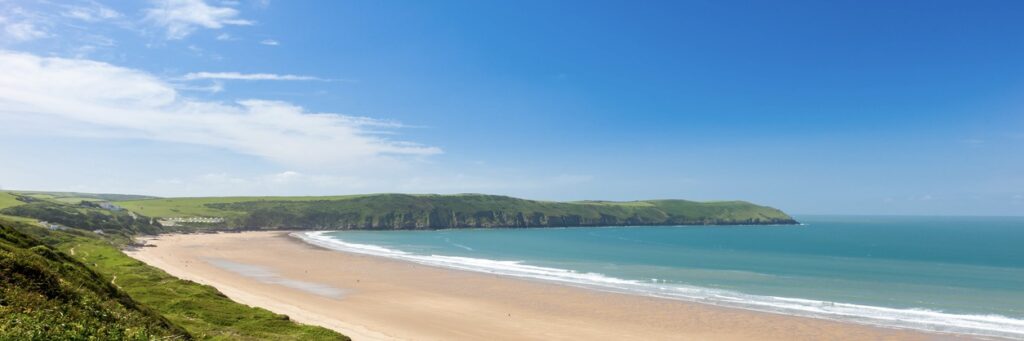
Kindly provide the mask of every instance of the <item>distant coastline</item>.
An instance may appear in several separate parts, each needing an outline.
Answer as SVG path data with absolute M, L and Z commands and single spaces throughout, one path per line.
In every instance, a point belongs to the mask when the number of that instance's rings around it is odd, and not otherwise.
M 476 194 L 442 195 L 371 194 L 333 197 L 236 197 L 214 198 L 160 198 L 118 201 L 116 205 L 140 214 L 168 221 L 176 219 L 176 225 L 189 226 L 199 230 L 237 229 L 241 230 L 280 229 L 341 230 L 351 229 L 388 230 L 467 228 L 528 228 L 551 227 L 687 225 L 762 225 L 799 224 L 795 219 L 778 209 L 742 201 L 724 201 L 702 202 L 683 200 L 650 200 L 619 202 L 599 201 L 558 202 L 529 200 L 504 196 Z M 216 223 L 179 223 L 188 221 L 216 221 Z

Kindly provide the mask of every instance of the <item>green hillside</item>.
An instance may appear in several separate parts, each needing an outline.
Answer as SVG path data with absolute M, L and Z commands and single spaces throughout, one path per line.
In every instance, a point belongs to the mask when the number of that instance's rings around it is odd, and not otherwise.
M 286 316 L 236 303 L 212 287 L 179 279 L 127 256 L 120 249 L 129 239 L 124 233 L 101 235 L 73 226 L 66 230 L 50 230 L 0 217 L 0 340 L 121 340 L 190 339 L 215 340 L 349 340 L 345 336 L 324 328 L 297 324 Z
M 41 238 L 53 242 L 56 248 L 70 253 L 74 249 L 75 258 L 90 266 L 98 273 L 108 278 L 122 290 L 138 302 L 161 314 L 173 323 L 185 329 L 197 339 L 212 340 L 348 340 L 345 336 L 324 328 L 293 323 L 286 315 L 276 314 L 265 309 L 250 307 L 233 301 L 212 287 L 174 277 L 161 270 L 129 257 L 105 240 L 87 232 L 77 234 L 58 231 L 35 230 Z
M 429 229 L 483 227 L 543 227 L 633 225 L 724 225 L 747 224 L 792 224 L 797 222 L 780 210 L 740 201 L 700 202 L 680 200 L 657 200 L 622 202 L 595 201 L 567 202 L 534 201 L 503 196 L 474 194 L 445 195 L 372 194 L 368 195 L 333 197 L 238 197 L 216 198 L 167 198 L 116 202 L 120 206 L 138 213 L 155 217 L 182 217 L 197 216 L 226 218 L 225 223 L 206 227 L 265 228 L 352 229 Z
M 176 217 L 199 216 L 227 217 L 244 215 L 246 212 L 235 212 L 211 208 L 207 204 L 216 204 L 261 201 L 308 201 L 341 200 L 359 197 L 366 195 L 349 195 L 345 196 L 302 196 L 282 197 L 278 196 L 260 197 L 200 197 L 178 198 L 155 198 L 151 199 L 116 201 L 118 205 L 124 208 L 143 215 L 155 217 Z
M 13 226 L 18 223 L 0 219 L 0 339 L 21 339 L 84 340 L 89 339 L 108 340 L 191 339 L 191 335 L 156 312 L 143 306 L 118 289 L 105 278 L 70 256 L 16 230 Z

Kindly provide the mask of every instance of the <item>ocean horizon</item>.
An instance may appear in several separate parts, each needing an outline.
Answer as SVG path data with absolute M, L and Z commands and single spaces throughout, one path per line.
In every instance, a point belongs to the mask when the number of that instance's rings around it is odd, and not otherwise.
M 297 232 L 293 235 L 313 244 L 341 251 L 386 257 L 440 267 L 546 281 L 599 290 L 704 303 L 714 305 L 888 327 L 1009 338 L 1024 339 L 1024 255 L 1024 217 L 892 216 L 849 216 L 805 215 L 796 217 L 802 225 L 590 227 L 522 229 L 472 229 L 417 231 L 329 231 Z

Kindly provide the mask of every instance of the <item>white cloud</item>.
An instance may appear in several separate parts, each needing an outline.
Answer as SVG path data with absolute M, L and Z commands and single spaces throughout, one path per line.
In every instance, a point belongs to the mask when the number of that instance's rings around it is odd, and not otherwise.
M 0 26 L 2 26 L 2 32 L 4 37 L 13 41 L 20 42 L 33 40 L 50 36 L 47 32 L 31 21 L 27 20 L 17 20 L 1 16 L 0 17 Z
M 271 46 L 278 46 L 279 44 L 279 42 L 275 40 L 271 39 L 265 39 L 260 42 L 261 44 Z
M 251 99 L 230 103 L 196 100 L 181 96 L 172 85 L 145 72 L 87 60 L 39 57 L 33 54 L 0 51 L 0 93 L 0 126 L 11 128 L 20 123 L 29 125 L 24 129 L 46 132 L 48 126 L 61 127 L 73 125 L 77 135 L 105 135 L 112 138 L 129 138 L 203 145 L 259 157 L 285 166 L 312 169 L 335 169 L 368 167 L 384 165 L 402 165 L 405 161 L 442 152 L 437 148 L 384 138 L 373 130 L 390 129 L 400 126 L 392 122 L 328 113 L 314 113 L 286 102 Z M 72 129 L 50 131 L 58 135 Z
M 305 176 L 301 173 L 294 171 L 285 171 L 280 173 L 274 174 L 269 177 L 272 182 L 277 183 L 288 183 L 301 178 Z
M 222 33 L 218 35 L 214 38 L 217 40 L 223 41 L 232 40 L 232 36 L 230 34 L 224 33 Z
M 112 9 L 95 2 L 91 2 L 86 6 L 67 6 L 66 9 L 60 14 L 66 17 L 73 18 L 89 22 L 95 22 L 119 18 L 123 15 L 122 14 Z
M 146 10 L 146 19 L 166 29 L 166 35 L 168 39 L 183 39 L 200 27 L 212 29 L 219 29 L 227 25 L 252 25 L 252 21 L 238 18 L 239 11 L 230 7 L 218 7 L 209 5 L 202 0 L 159 0 L 155 2 L 155 7 Z
M 308 76 L 285 74 L 283 75 L 279 74 L 257 73 L 247 74 L 236 72 L 195 72 L 193 73 L 189 73 L 183 76 L 182 79 L 187 80 L 215 79 L 222 80 L 265 80 L 288 81 L 302 81 L 325 80 L 317 77 Z
M 219 93 L 225 90 L 224 83 L 216 80 L 206 85 L 198 85 L 178 84 L 174 84 L 175 89 L 181 90 L 192 91 L 196 91 L 212 93 Z

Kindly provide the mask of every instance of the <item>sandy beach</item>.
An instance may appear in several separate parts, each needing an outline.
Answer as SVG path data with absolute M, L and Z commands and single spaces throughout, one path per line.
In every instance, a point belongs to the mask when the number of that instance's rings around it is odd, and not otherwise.
M 248 232 L 215 234 L 165 235 L 146 240 L 153 246 L 125 252 L 131 256 L 181 278 L 214 286 L 235 301 L 289 315 L 293 320 L 334 329 L 359 340 L 672 340 L 928 340 L 952 339 L 956 336 L 887 329 L 832 321 L 755 312 L 679 301 L 603 292 L 542 282 L 432 267 L 370 256 L 340 252 L 312 246 L 288 236 L 286 232 Z

